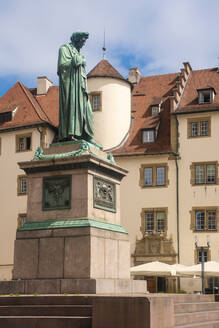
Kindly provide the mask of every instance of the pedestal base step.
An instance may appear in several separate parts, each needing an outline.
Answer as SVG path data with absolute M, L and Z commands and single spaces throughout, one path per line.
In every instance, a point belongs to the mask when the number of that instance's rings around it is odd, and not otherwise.
M 38 317 L 18 316 L 20 317 L 15 316 L 13 317 L 1 316 L 0 319 L 0 326 L 6 328 L 61 328 L 91 328 L 91 324 L 92 320 L 91 317 L 46 317 L 40 316 L 42 317 Z
M 23 279 L 25 280 L 0 281 L 0 294 L 6 295 L 13 294 L 23 294 L 21 295 L 30 294 L 95 294 L 111 294 L 109 293 L 132 294 L 147 293 L 146 282 L 142 280 L 120 279 L 35 279 L 29 280 Z

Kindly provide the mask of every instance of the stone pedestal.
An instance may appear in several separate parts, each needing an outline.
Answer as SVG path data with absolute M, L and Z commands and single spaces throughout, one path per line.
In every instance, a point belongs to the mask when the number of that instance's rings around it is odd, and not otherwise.
M 77 145 L 67 144 L 67 150 L 63 145 L 49 148 L 45 153 L 39 152 L 40 156 L 32 161 L 19 163 L 20 168 L 24 170 L 28 178 L 28 191 L 27 218 L 22 227 L 18 229 L 15 240 L 13 282 L 15 290 L 21 288 L 20 293 L 118 293 L 146 293 L 146 286 L 144 281 L 134 281 L 130 279 L 130 251 L 128 234 L 120 225 L 120 182 L 127 172 L 109 161 L 105 153 L 100 150 L 88 148 L 81 153 Z M 67 151 L 67 156 L 62 154 L 63 150 Z

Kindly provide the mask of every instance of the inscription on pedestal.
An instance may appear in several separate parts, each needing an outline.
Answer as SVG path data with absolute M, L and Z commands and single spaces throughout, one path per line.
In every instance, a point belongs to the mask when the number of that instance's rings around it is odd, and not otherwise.
M 101 178 L 97 177 L 94 176 L 93 180 L 94 190 L 94 207 L 102 209 L 113 212 L 116 212 L 116 194 L 115 183 L 112 182 Z
M 43 200 L 42 202 L 44 211 L 49 210 L 59 210 L 71 208 L 71 176 L 60 176 L 56 177 L 47 177 L 43 178 Z

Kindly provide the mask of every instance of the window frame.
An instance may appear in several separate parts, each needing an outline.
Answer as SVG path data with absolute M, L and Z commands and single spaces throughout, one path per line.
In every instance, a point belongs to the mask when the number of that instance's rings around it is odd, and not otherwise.
M 196 138 L 201 138 L 210 137 L 211 135 L 211 117 L 200 117 L 196 118 L 191 118 L 187 119 L 187 138 L 195 139 Z M 202 134 L 201 131 L 201 124 L 206 122 L 208 126 L 208 133 L 206 134 Z M 196 135 L 192 135 L 192 127 L 195 123 L 197 126 L 197 133 Z
M 19 213 L 17 219 L 17 229 L 21 228 L 24 223 L 26 222 L 27 214 L 28 213 Z
M 92 111 L 94 112 L 98 112 L 102 111 L 102 92 L 100 91 L 96 91 L 94 92 L 90 92 L 89 97 L 91 105 Z M 95 96 L 99 96 L 99 109 L 93 109 L 93 99 Z
M 201 252 L 201 247 L 197 247 L 194 251 L 194 263 L 196 264 L 200 264 L 201 262 L 200 263 L 198 259 L 199 257 L 199 252 Z M 211 259 L 211 252 L 210 248 L 206 246 L 205 248 L 204 246 L 204 252 L 207 252 L 207 261 L 210 261 Z
M 141 214 L 141 231 L 143 235 L 143 236 L 152 235 L 166 235 L 168 227 L 167 223 L 168 221 L 168 208 L 166 207 L 162 207 L 160 208 L 143 208 Z M 153 214 L 153 230 L 149 231 L 146 231 L 146 215 L 148 214 Z M 160 213 L 164 213 L 164 229 L 163 231 L 159 231 L 158 228 L 159 225 L 158 220 L 158 214 Z
M 27 195 L 28 184 L 28 180 L 27 175 L 18 175 L 17 180 L 17 196 L 22 196 Z M 26 181 L 26 191 L 24 192 L 22 192 L 22 180 L 25 179 Z
M 219 167 L 218 161 L 210 161 L 208 162 L 192 162 L 192 164 L 190 166 L 191 175 L 190 184 L 193 186 L 214 186 L 219 184 L 218 169 L 218 165 Z M 215 182 L 208 182 L 208 167 L 212 165 L 216 166 L 215 167 Z M 197 183 L 197 178 L 196 171 L 198 167 L 203 167 L 203 182 Z
M 208 104 L 213 103 L 214 99 L 214 97 L 215 93 L 213 88 L 208 88 L 204 89 L 200 89 L 196 91 L 198 91 L 198 103 L 201 104 Z M 209 101 L 204 101 L 205 96 L 209 96 Z
M 160 112 L 160 106 L 158 105 L 151 105 L 151 116 L 155 116 L 159 114 Z
M 19 153 L 22 152 L 28 151 L 32 151 L 32 133 L 28 133 L 26 134 L 20 134 L 16 135 L 16 140 L 15 145 L 16 143 L 16 147 L 15 151 Z M 24 148 L 22 149 L 20 149 L 20 139 L 24 139 Z M 30 146 L 27 150 L 27 139 L 30 138 Z
M 198 233 L 213 233 L 218 232 L 219 228 L 219 220 L 218 216 L 219 214 L 218 210 L 219 208 L 215 206 L 214 207 L 210 206 L 206 207 L 193 207 L 191 211 L 190 210 L 191 217 L 191 221 L 190 228 L 193 232 Z M 203 229 L 197 229 L 197 216 L 196 216 L 198 212 L 204 212 L 204 225 Z M 216 228 L 214 229 L 209 229 L 209 221 L 208 223 L 209 218 L 208 216 L 210 212 L 215 212 L 215 224 Z
M 154 163 L 152 164 L 142 164 L 139 170 L 140 170 L 140 176 L 139 185 L 143 188 L 150 188 L 154 187 L 159 188 L 166 187 L 169 185 L 168 174 L 169 168 L 167 163 Z M 151 169 L 152 171 L 152 184 L 145 184 L 145 170 L 147 169 Z M 159 168 L 163 168 L 164 170 L 164 184 L 157 184 L 158 175 L 157 170 Z
M 152 143 L 155 142 L 156 138 L 156 132 L 154 128 L 150 129 L 142 129 L 142 143 L 144 144 L 148 143 Z M 149 141 L 144 141 L 144 136 L 147 131 L 148 133 L 148 135 L 147 140 L 149 140 Z M 153 132 L 153 142 L 151 139 L 150 141 L 149 135 L 150 137 L 150 132 Z

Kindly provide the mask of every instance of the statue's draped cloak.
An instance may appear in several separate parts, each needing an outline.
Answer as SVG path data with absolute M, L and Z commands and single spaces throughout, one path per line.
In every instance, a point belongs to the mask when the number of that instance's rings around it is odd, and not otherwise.
M 58 64 L 59 86 L 59 140 L 67 139 L 72 136 L 84 139 L 88 141 L 93 138 L 93 114 L 88 95 L 87 81 L 85 67 L 85 60 L 82 54 L 71 44 L 67 44 L 60 47 L 59 51 Z

